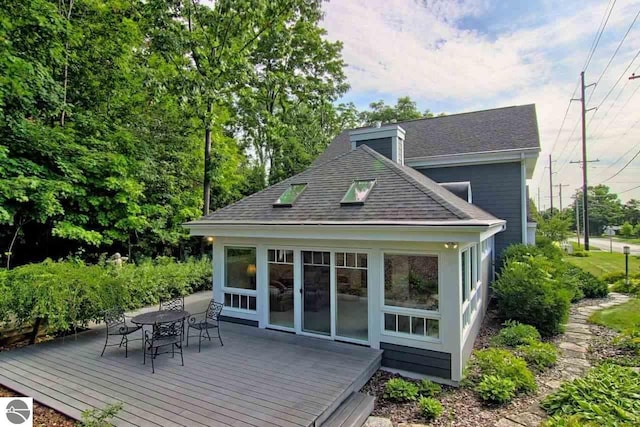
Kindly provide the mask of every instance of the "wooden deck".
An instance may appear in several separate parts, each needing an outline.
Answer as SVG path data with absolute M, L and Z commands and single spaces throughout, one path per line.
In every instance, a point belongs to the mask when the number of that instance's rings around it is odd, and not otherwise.
M 0 353 L 0 384 L 77 419 L 84 409 L 120 402 L 125 404 L 112 424 L 122 426 L 178 425 L 187 426 L 318 426 L 330 416 L 342 402 L 365 383 L 380 365 L 381 351 L 368 348 L 228 323 L 222 323 L 223 348 L 216 340 L 203 343 L 202 353 L 197 353 L 197 337 L 184 352 L 185 367 L 180 366 L 179 357 L 172 359 L 169 354 L 156 358 L 156 373 L 152 375 L 150 364 L 142 365 L 141 341 L 130 342 L 129 357 L 125 360 L 124 351 L 115 347 L 107 348 L 104 357 L 100 357 L 104 330 L 92 330 L 78 336 L 77 340 L 70 338 Z

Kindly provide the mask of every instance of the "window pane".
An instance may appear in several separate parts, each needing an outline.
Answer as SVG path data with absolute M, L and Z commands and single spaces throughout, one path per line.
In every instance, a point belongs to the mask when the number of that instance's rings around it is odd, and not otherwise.
M 293 264 L 293 251 L 291 250 L 287 250 L 286 253 L 286 262 L 292 264 Z
M 345 254 L 340 252 L 339 252 L 337 253 L 336 254 L 336 266 L 344 266 L 345 258 Z
M 439 322 L 438 320 L 428 319 L 427 322 L 427 336 L 438 339 L 439 337 Z
M 256 248 L 233 248 L 226 248 L 225 271 L 225 287 L 256 290 Z
M 227 293 L 225 293 L 224 296 L 224 305 L 227 306 L 231 306 L 231 294 Z
M 292 264 L 278 264 L 270 263 L 268 267 L 269 269 L 269 324 L 276 325 L 287 327 L 294 327 L 294 273 Z
M 367 197 L 373 187 L 375 183 L 375 180 L 355 180 L 351 185 L 341 202 L 342 203 L 363 203 Z
M 256 297 L 252 296 L 249 296 L 249 310 L 256 310 Z
M 240 306 L 239 297 L 241 296 L 237 294 L 232 294 L 232 307 L 237 308 L 241 307 Z
M 314 263 L 311 261 L 313 260 L 312 256 L 312 252 L 308 251 L 304 251 L 302 252 L 303 256 L 303 263 L 306 264 L 310 264 Z
M 412 323 L 411 327 L 412 325 L 411 333 L 415 335 L 419 335 L 424 336 L 425 331 L 424 330 L 424 325 L 425 319 L 423 318 L 411 317 Z
M 304 265 L 302 273 L 303 277 L 302 290 L 303 288 L 303 303 L 302 308 L 303 312 L 302 325 L 302 329 L 305 331 L 329 335 L 331 334 L 331 269 L 329 266 L 319 265 Z M 321 264 L 323 259 L 323 252 L 315 252 L 313 256 L 314 260 L 318 259 Z M 308 251 L 303 251 L 303 255 Z
M 336 320 L 336 333 L 338 336 L 358 339 L 364 341 L 368 341 L 368 307 L 367 270 L 363 269 L 336 268 L 337 307 Z
M 384 263 L 385 291 L 384 289 L 385 305 L 438 311 L 438 261 L 436 256 L 407 255 L 393 255 L 385 254 Z
M 357 254 L 357 267 L 362 268 L 367 268 L 367 254 Z
M 385 313 L 384 316 L 385 326 L 385 330 L 390 331 L 396 331 L 396 315 L 394 314 Z
M 470 251 L 470 262 L 471 268 L 470 266 L 471 276 L 471 282 L 470 286 L 472 290 L 475 289 L 477 281 L 476 262 L 476 248 L 472 247 Z
M 275 205 L 288 206 L 292 205 L 293 203 L 299 196 L 304 190 L 308 184 L 293 184 L 284 191 L 280 197 L 276 200 Z
M 271 262 L 275 261 L 275 250 L 268 250 L 268 261 Z
M 409 334 L 410 332 L 410 317 L 408 316 L 398 315 L 398 332 L 406 333 Z
M 353 253 L 347 253 L 346 256 L 346 266 L 349 267 L 355 267 L 355 254 Z
M 467 280 L 468 282 L 467 273 L 467 251 L 463 251 L 461 255 L 461 283 L 462 289 L 461 287 L 462 302 L 465 302 L 467 299 Z
M 313 252 L 313 263 L 319 265 L 323 265 L 323 253 L 321 252 Z

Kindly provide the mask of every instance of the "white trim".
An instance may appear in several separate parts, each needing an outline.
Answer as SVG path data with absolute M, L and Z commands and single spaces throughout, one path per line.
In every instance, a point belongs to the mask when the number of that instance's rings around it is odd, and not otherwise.
M 407 132 L 398 124 L 389 124 L 381 127 L 368 127 L 349 131 L 349 135 L 350 141 L 357 141 L 366 140 L 396 136 L 400 135 L 404 139 Z

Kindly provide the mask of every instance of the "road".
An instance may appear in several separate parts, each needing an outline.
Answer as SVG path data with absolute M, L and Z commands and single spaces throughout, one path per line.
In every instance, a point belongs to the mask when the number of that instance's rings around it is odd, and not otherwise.
M 640 245 L 617 241 L 613 239 L 612 248 L 614 252 L 623 253 L 623 246 L 630 246 L 632 254 L 640 254 Z M 610 242 L 608 238 L 602 238 L 590 237 L 589 241 L 591 246 L 596 247 L 604 251 L 610 251 Z M 573 237 L 568 240 L 575 242 L 577 242 L 577 238 Z M 580 241 L 583 246 L 583 240 L 581 237 Z

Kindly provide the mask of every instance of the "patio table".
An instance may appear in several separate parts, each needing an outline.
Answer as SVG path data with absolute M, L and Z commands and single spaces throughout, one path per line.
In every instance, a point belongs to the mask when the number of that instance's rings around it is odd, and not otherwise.
M 143 351 L 144 352 L 145 338 L 144 333 L 144 326 L 177 322 L 182 320 L 183 321 L 190 316 L 190 312 L 183 310 L 158 310 L 141 314 L 140 314 L 130 319 L 131 323 L 141 326 L 142 335 Z

